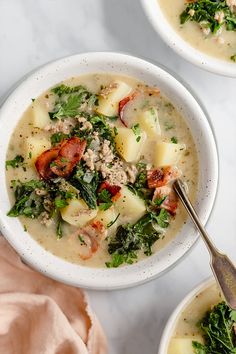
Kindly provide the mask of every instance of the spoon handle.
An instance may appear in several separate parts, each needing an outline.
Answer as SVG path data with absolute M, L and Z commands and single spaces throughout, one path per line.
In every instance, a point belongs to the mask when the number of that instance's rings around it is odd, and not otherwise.
M 197 214 L 188 197 L 185 191 L 184 183 L 178 178 L 173 185 L 175 191 L 179 197 L 190 216 L 203 238 L 207 246 L 209 252 L 211 256 L 211 267 L 214 275 L 221 289 L 226 301 L 230 307 L 236 310 L 236 269 L 234 265 L 229 258 L 225 255 L 219 252 L 210 239 L 206 231 L 200 221 Z
M 174 182 L 173 186 L 175 191 L 179 197 L 184 206 L 191 218 L 194 223 L 202 236 L 207 246 L 209 251 L 212 256 L 217 253 L 218 253 L 218 251 L 211 241 L 209 236 L 203 226 L 196 212 L 187 195 L 185 191 L 185 188 L 183 182 L 179 179 L 178 179 Z

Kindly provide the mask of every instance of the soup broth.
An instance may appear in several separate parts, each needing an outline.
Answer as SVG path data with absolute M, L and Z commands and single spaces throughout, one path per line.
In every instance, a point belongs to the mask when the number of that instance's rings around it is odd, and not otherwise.
M 181 175 L 186 184 L 191 200 L 195 199 L 198 182 L 198 161 L 196 148 L 190 131 L 182 116 L 166 97 L 161 94 L 157 88 L 151 88 L 131 77 L 108 74 L 92 74 L 84 76 L 71 78 L 35 99 L 23 115 L 12 135 L 8 150 L 6 175 L 10 198 L 13 208 L 10 212 L 9 216 L 19 216 L 22 226 L 40 245 L 50 252 L 71 262 L 92 267 L 118 266 L 124 263 L 132 263 L 159 250 L 174 238 L 186 219 L 186 214 L 173 196 L 172 183 L 175 177 Z M 119 238 L 109 247 L 111 241 L 119 230 L 126 237 L 137 232 L 126 225 L 134 225 L 147 216 L 153 219 L 145 221 L 149 227 L 155 227 L 146 232 L 156 236 L 156 241 L 140 240 L 129 254 L 124 252 L 124 244 L 118 246 Z M 23 184 L 33 180 L 44 184 L 29 186 Z M 158 173 L 159 179 L 147 179 L 148 174 Z M 158 188 L 166 187 L 164 194 L 160 194 Z M 86 146 L 81 154 L 82 145 L 85 141 Z M 20 193 L 27 195 L 26 202 Z M 82 102 L 77 102 L 80 93 Z M 149 183 L 155 184 L 149 188 Z

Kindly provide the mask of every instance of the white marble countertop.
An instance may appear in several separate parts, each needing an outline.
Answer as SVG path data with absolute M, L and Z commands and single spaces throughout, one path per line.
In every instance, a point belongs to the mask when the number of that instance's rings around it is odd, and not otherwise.
M 217 76 L 203 71 L 184 61 L 169 49 L 156 34 L 147 20 L 138 0 L 15 0 L 0 0 L 0 97 L 4 95 L 24 74 L 53 59 L 79 52 L 107 50 L 112 51 L 123 51 L 142 56 L 158 61 L 177 73 L 195 90 L 208 111 L 215 131 L 220 157 L 220 182 L 217 200 L 207 228 L 218 246 L 226 252 L 236 261 L 236 183 L 236 121 L 235 96 L 236 80 Z M 103 325 L 109 340 L 110 354 L 156 354 L 160 337 L 168 316 L 185 294 L 199 282 L 210 275 L 208 253 L 200 241 L 189 255 L 171 271 L 159 279 L 135 288 L 112 292 L 88 291 L 94 308 Z

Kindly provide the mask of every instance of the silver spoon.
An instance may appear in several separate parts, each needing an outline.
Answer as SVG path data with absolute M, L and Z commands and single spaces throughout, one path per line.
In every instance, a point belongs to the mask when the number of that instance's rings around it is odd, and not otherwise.
M 174 182 L 173 187 L 183 204 L 197 228 L 200 233 L 206 244 L 211 257 L 210 264 L 214 275 L 221 289 L 227 303 L 232 309 L 236 310 L 236 268 L 227 256 L 219 252 L 219 251 L 214 245 L 200 221 L 198 216 L 187 195 L 185 189 L 183 182 L 179 178 Z

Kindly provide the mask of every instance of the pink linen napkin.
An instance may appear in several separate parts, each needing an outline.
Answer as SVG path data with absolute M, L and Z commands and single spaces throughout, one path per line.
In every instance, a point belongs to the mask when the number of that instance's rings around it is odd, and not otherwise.
M 96 317 L 89 308 L 85 294 L 82 290 L 58 282 L 48 278 L 24 265 L 20 258 L 3 237 L 0 237 L 0 354 L 107 354 L 107 346 L 105 337 Z

